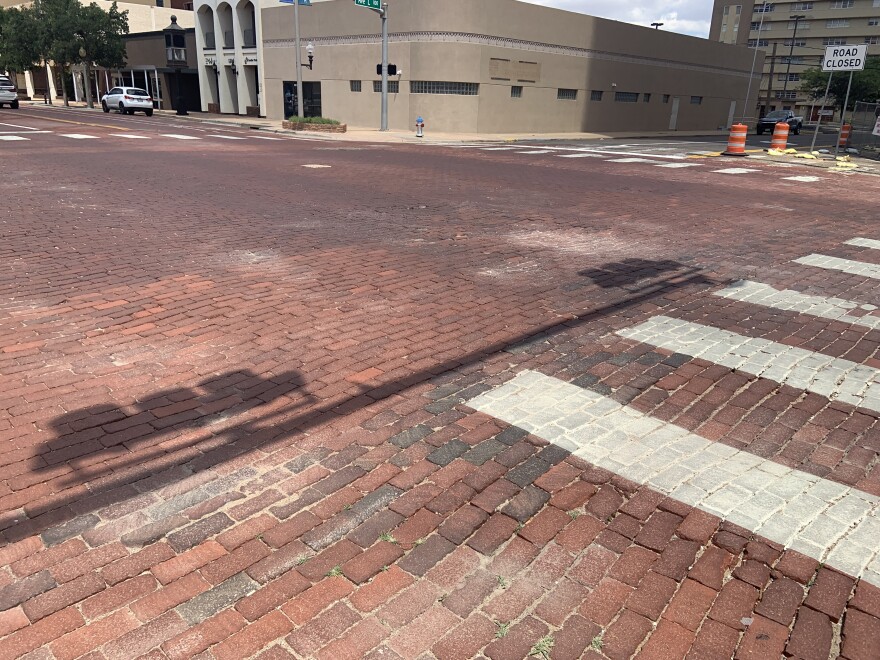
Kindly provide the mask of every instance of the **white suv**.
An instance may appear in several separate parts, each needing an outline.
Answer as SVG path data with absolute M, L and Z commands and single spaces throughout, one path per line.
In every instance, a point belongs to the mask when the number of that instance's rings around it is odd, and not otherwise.
M 15 86 L 7 76 L 0 75 L 0 107 L 7 104 L 13 109 L 17 109 L 19 105 L 18 95 Z
M 117 109 L 123 114 L 133 114 L 137 111 L 143 111 L 148 117 L 153 115 L 153 101 L 148 92 L 141 88 L 129 87 L 115 87 L 102 97 L 101 102 L 102 108 L 105 113 L 109 113 L 111 109 Z

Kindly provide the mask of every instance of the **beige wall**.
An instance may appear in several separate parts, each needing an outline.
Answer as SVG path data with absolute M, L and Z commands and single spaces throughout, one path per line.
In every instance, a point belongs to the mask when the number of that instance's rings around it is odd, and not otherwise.
M 680 96 L 679 130 L 714 129 L 727 124 L 731 101 L 736 100 L 738 115 L 744 100 L 753 53 L 748 49 L 509 0 L 445 0 L 441 3 L 424 0 L 411 0 L 391 7 L 389 60 L 403 69 L 399 95 L 389 95 L 389 125 L 394 128 L 411 128 L 417 115 L 422 115 L 431 130 L 485 133 L 588 131 L 667 130 L 674 96 Z M 380 54 L 378 15 L 347 0 L 335 0 L 300 9 L 302 44 L 316 42 L 315 70 L 303 69 L 303 81 L 322 81 L 322 114 L 359 127 L 379 124 L 380 95 L 371 91 Z M 282 80 L 294 81 L 293 7 L 268 5 L 261 11 L 263 70 L 268 117 L 280 119 L 283 107 Z M 479 96 L 409 94 L 410 80 L 470 82 L 480 83 Z M 537 62 L 541 71 L 534 82 L 491 79 L 490 59 Z M 614 91 L 640 93 L 639 103 L 614 102 Z M 578 89 L 577 101 L 557 100 L 557 88 Z M 349 80 L 362 80 L 362 93 L 349 92 Z M 523 86 L 522 98 L 511 98 L 511 85 Z M 603 90 L 603 101 L 590 101 L 590 90 Z M 690 96 L 703 96 L 703 105 L 691 105 Z M 486 37 L 522 40 L 514 44 Z M 642 102 L 644 93 L 651 93 L 650 103 Z M 670 94 L 670 103 L 663 104 L 663 94 Z

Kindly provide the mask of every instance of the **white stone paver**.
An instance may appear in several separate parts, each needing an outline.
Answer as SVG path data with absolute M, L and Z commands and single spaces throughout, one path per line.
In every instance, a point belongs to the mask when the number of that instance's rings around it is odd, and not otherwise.
M 880 265 L 829 256 L 828 255 L 813 254 L 793 260 L 796 264 L 797 263 L 829 270 L 835 270 L 866 277 L 872 279 L 880 279 Z
M 880 536 L 880 498 L 705 439 L 673 424 L 662 422 L 612 400 L 566 382 L 532 371 L 524 371 L 507 383 L 468 401 L 467 405 L 563 447 L 591 463 L 669 495 L 685 503 L 724 518 L 839 569 L 880 587 L 880 558 L 877 540 Z M 652 423 L 640 428 L 638 420 L 647 420 Z M 582 419 L 594 420 L 586 425 L 578 425 Z M 578 423 L 570 422 L 575 415 Z
M 860 303 L 838 298 L 815 296 L 791 290 L 780 290 L 766 284 L 743 279 L 720 291 L 716 291 L 714 295 L 781 310 L 794 312 L 853 324 L 872 329 L 880 328 L 880 317 L 872 314 L 854 315 L 852 311 L 872 312 L 878 308 L 873 305 Z
M 845 241 L 844 244 L 875 249 L 880 249 L 880 240 L 858 237 Z
M 641 342 L 712 362 L 756 376 L 767 378 L 797 388 L 820 394 L 834 400 L 880 412 L 880 370 L 850 361 L 759 338 L 752 338 L 712 327 L 663 316 L 656 316 L 641 325 L 619 331 L 619 335 Z

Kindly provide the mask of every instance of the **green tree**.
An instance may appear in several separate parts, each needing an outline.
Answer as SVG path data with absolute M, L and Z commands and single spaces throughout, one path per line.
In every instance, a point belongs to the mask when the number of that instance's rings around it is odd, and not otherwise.
M 107 12 L 94 3 L 80 8 L 77 17 L 77 27 L 75 33 L 81 44 L 75 61 L 83 63 L 87 79 L 90 81 L 93 63 L 107 68 L 119 68 L 124 66 L 126 54 L 123 36 L 129 32 L 128 19 L 128 11 L 119 11 L 115 0 Z M 86 87 L 89 107 L 94 105 L 91 95 L 91 87 L 89 83 Z
M 868 56 L 865 70 L 854 73 L 847 110 L 853 109 L 856 101 L 866 101 L 873 102 L 880 98 L 880 56 Z M 823 72 L 818 68 L 811 68 L 801 74 L 801 89 L 809 93 L 813 99 L 821 100 L 824 96 L 830 73 Z M 832 77 L 829 92 L 828 106 L 841 108 L 846 97 L 849 76 L 848 72 L 835 72 Z
M 40 48 L 40 28 L 33 11 L 29 8 L 12 8 L 8 9 L 0 9 L 0 70 L 21 73 L 41 63 L 43 54 Z
M 70 72 L 70 66 L 78 61 L 81 45 L 76 35 L 78 17 L 81 6 L 77 0 L 33 0 L 32 9 L 41 29 L 38 40 L 44 61 L 49 62 L 61 70 L 62 93 L 65 105 L 69 105 L 69 98 L 65 76 Z

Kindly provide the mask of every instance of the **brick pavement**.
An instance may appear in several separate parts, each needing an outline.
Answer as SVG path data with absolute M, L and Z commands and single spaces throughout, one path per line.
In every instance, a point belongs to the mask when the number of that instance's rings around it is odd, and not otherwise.
M 876 658 L 880 647 L 880 591 L 876 584 L 612 472 L 468 404 L 529 369 L 543 373 L 709 440 L 876 497 L 880 492 L 875 411 L 619 335 L 660 314 L 877 368 L 877 331 L 867 325 L 712 295 L 740 279 L 866 305 L 877 302 L 875 279 L 793 262 L 813 253 L 880 265 L 880 254 L 845 240 L 874 237 L 874 180 L 860 179 L 843 200 L 833 182 L 742 193 L 736 180 L 706 174 L 582 160 L 534 164 L 496 154 L 400 147 L 341 149 L 304 143 L 107 151 L 103 146 L 59 144 L 50 152 L 20 150 L 22 167 L 0 183 L 8 208 L 21 210 L 0 227 L 0 371 L 4 379 L 0 427 L 0 658 L 184 658 L 307 657 L 330 658 L 717 657 Z M 301 170 L 304 163 L 330 164 L 330 169 Z

